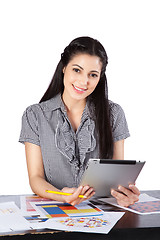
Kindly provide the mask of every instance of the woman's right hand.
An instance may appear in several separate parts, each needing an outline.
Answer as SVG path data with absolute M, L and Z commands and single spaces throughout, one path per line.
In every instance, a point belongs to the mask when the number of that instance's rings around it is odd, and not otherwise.
M 82 202 L 82 201 L 90 199 L 95 193 L 94 189 L 87 185 L 85 186 L 80 186 L 77 188 L 72 188 L 64 187 L 62 190 L 62 192 L 66 193 L 70 193 L 73 195 L 68 196 L 62 195 L 63 200 L 68 203 L 72 205 L 76 205 Z M 87 198 L 81 198 L 77 197 L 80 195 L 83 195 Z

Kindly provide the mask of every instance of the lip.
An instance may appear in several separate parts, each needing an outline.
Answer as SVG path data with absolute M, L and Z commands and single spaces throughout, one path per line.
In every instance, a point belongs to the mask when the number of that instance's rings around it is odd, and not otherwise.
M 75 86 L 72 84 L 72 85 L 74 89 L 77 93 L 81 93 L 81 94 L 85 92 L 87 89 L 82 88 Z

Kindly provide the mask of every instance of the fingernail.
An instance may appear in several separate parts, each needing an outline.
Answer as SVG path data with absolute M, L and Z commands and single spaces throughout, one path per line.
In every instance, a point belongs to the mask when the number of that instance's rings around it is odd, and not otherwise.
M 115 192 L 113 188 L 111 191 L 111 194 L 115 194 L 113 193 Z

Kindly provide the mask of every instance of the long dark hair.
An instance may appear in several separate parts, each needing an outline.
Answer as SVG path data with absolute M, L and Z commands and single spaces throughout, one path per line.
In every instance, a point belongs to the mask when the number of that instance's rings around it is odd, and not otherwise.
M 106 52 L 104 48 L 100 42 L 92 38 L 88 37 L 80 37 L 75 39 L 66 47 L 61 55 L 61 59 L 58 64 L 50 84 L 48 88 L 40 101 L 41 102 L 48 100 L 60 93 L 63 94 L 64 88 L 63 79 L 64 75 L 63 73 L 63 69 L 76 54 L 81 53 L 86 53 L 93 56 L 98 56 L 102 63 L 102 67 L 100 79 L 98 84 L 94 91 L 88 97 L 89 102 L 94 104 L 95 108 L 95 119 L 96 127 L 98 135 L 99 143 L 99 150 L 100 158 L 113 158 L 113 143 L 112 132 L 110 124 L 110 112 L 108 98 L 108 91 L 107 80 L 105 72 L 108 62 L 108 58 Z

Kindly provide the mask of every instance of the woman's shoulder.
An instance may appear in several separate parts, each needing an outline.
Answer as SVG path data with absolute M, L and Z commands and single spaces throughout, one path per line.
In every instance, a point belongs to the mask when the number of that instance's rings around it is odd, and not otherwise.
M 123 109 L 119 104 L 114 102 L 110 100 L 109 101 L 109 109 L 110 119 L 112 124 L 119 124 L 117 123 L 126 121 L 125 114 L 124 110 Z
M 118 104 L 113 102 L 114 101 L 109 100 L 110 116 L 111 125 L 113 133 L 113 138 L 114 142 L 119 140 L 124 139 L 130 136 L 129 129 L 128 131 L 128 126 L 125 115 L 123 108 Z
M 27 106 L 25 110 L 24 111 L 23 115 L 27 114 L 28 115 L 34 115 L 32 114 L 36 115 L 40 112 L 43 111 L 43 105 L 40 103 L 37 103 Z
M 109 104 L 109 106 L 110 114 L 113 115 L 120 113 L 118 112 L 123 112 L 123 110 L 121 106 L 117 103 L 114 102 L 110 100 L 108 100 Z
M 36 113 L 50 111 L 54 110 L 60 107 L 61 105 L 61 97 L 58 95 L 48 100 L 38 103 L 33 104 L 28 106 L 25 110 L 25 112 L 32 112 Z

